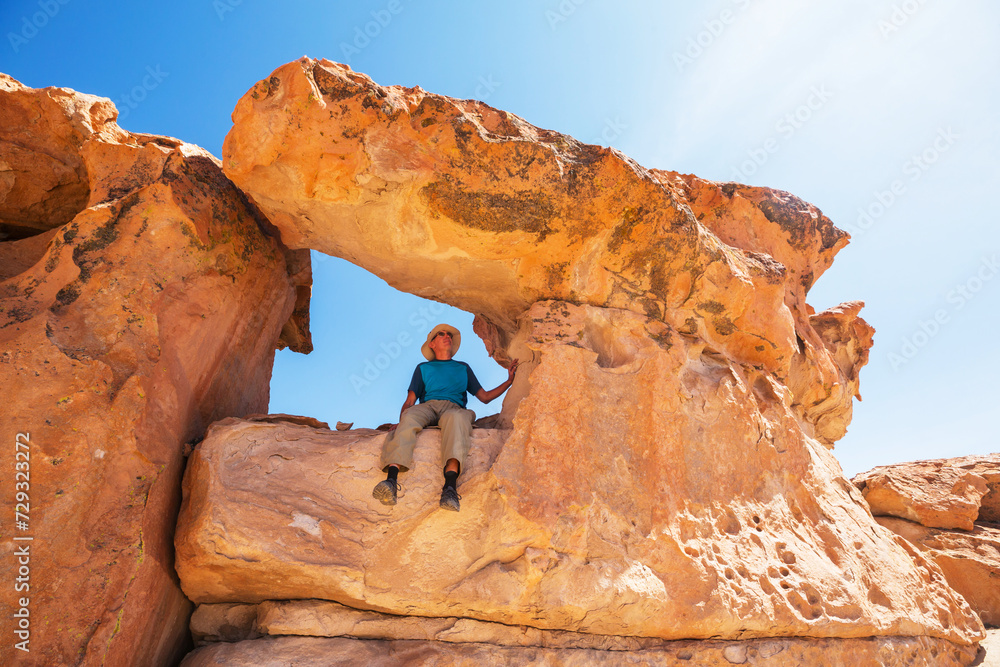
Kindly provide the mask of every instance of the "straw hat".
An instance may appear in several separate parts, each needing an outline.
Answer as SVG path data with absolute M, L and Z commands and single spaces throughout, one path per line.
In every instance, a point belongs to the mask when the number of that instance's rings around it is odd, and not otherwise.
M 432 339 L 436 336 L 438 332 L 443 331 L 449 332 L 452 336 L 452 347 L 451 351 L 453 355 L 458 351 L 461 341 L 461 334 L 459 330 L 447 324 L 439 324 L 432 329 L 428 335 L 426 341 L 421 347 L 421 351 L 424 357 L 429 360 L 434 360 L 435 356 L 429 345 Z

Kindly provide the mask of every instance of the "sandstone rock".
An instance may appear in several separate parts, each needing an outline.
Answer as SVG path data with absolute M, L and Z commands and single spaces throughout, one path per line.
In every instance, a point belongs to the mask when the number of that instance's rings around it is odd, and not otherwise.
M 222 641 L 233 642 L 256 638 L 261 635 L 255 630 L 258 612 L 257 605 L 245 604 L 217 604 L 215 605 L 198 605 L 192 614 L 190 624 L 191 633 L 196 645 Z
M 454 644 L 420 641 L 368 641 L 340 638 L 282 637 L 207 646 L 188 654 L 181 667 L 205 667 L 223 664 L 233 667 L 337 666 L 404 667 L 504 667 L 528 665 L 545 665 L 549 667 L 586 667 L 611 664 L 633 667 L 730 667 L 734 664 L 752 664 L 773 667 L 801 667 L 805 665 L 860 665 L 877 664 L 886 667 L 914 667 L 932 664 L 936 667 L 953 667 L 972 664 L 976 657 L 976 648 L 954 646 L 942 640 L 908 637 L 892 637 L 841 639 L 786 639 L 732 642 L 680 642 L 665 644 L 663 648 L 629 652 L 614 652 L 580 649 L 501 648 L 485 644 Z
M 512 626 L 457 617 L 443 618 L 392 615 L 354 609 L 332 602 L 316 600 L 266 601 L 256 605 L 214 604 L 199 605 L 192 617 L 192 631 L 197 641 L 201 636 L 215 642 L 217 637 L 229 637 L 224 641 L 236 641 L 265 635 L 276 636 L 293 635 L 327 637 L 345 636 L 367 639 L 418 640 L 458 643 L 485 643 L 500 646 L 531 646 L 549 648 L 585 648 L 619 651 L 631 651 L 662 647 L 663 640 L 639 637 L 598 635 L 560 631 L 541 630 L 527 626 Z
M 302 425 L 320 429 L 325 429 L 329 430 L 329 424 L 312 417 L 295 415 L 281 414 L 253 414 L 243 418 L 250 421 L 273 423 L 285 423 Z
M 874 515 L 904 518 L 934 528 L 972 530 L 977 517 L 987 521 L 998 521 L 1000 514 L 1000 454 L 942 459 L 878 467 L 854 477 L 853 482 L 862 492 Z
M 0 432 L 29 434 L 31 446 L 25 472 L 31 511 L 27 529 L 15 534 L 32 536 L 30 564 L 31 658 L 38 664 L 168 664 L 183 654 L 190 605 L 179 589 L 173 567 L 172 534 L 179 503 L 184 444 L 201 437 L 207 424 L 223 417 L 265 411 L 275 342 L 293 310 L 296 294 L 283 245 L 268 232 L 267 222 L 222 173 L 215 159 L 203 150 L 171 138 L 129 134 L 115 124 L 116 112 L 110 101 L 57 88 L 33 90 L 0 75 L 0 235 L 15 240 L 0 244 L 0 381 L 8 406 L 0 415 Z M 14 581 L 14 541 L 4 539 L 0 569 L 9 583 Z M 15 651 L 10 636 L 0 646 L 0 663 L 13 665 Z M 0 456 L 4 470 L 15 471 L 13 445 Z
M 29 89 L 5 74 L 0 73 L 0 178 L 0 241 L 27 237 L 69 222 L 88 205 L 90 181 L 80 148 L 88 139 L 114 143 L 126 142 L 128 134 L 113 122 L 118 113 L 110 100 L 61 88 Z
M 888 517 L 876 517 L 879 523 L 918 547 L 927 557 L 938 565 L 944 573 L 949 585 L 962 595 L 986 625 L 995 627 L 1000 626 L 1000 528 L 994 525 L 978 524 L 969 532 L 930 528 L 906 520 Z
M 519 317 L 535 301 L 550 299 L 633 310 L 662 321 L 676 331 L 697 336 L 730 359 L 774 373 L 783 383 L 794 373 L 793 403 L 815 438 L 828 445 L 843 435 L 871 332 L 853 309 L 828 316 L 840 322 L 837 336 L 823 336 L 814 329 L 804 295 L 849 238 L 816 208 L 787 193 L 735 184 L 720 184 L 643 167 L 613 149 L 583 144 L 568 136 L 535 127 L 518 117 L 473 100 L 456 100 L 414 88 L 384 87 L 341 64 L 305 58 L 281 67 L 246 94 L 237 106 L 223 152 L 225 172 L 258 202 L 291 247 L 307 247 L 345 258 L 376 273 L 396 288 L 454 305 L 479 315 L 478 333 L 493 328 L 485 338 L 502 365 Z
M 415 469 L 401 477 L 407 493 L 392 510 L 371 499 L 383 434 L 362 430 L 341 434 L 288 425 L 252 424 L 231 420 L 215 425 L 190 459 L 177 535 L 177 566 L 186 595 L 198 603 L 320 598 L 360 609 L 403 615 L 466 618 L 552 630 L 671 639 L 925 635 L 970 645 L 982 636 L 978 618 L 913 546 L 877 526 L 827 450 L 801 433 L 788 392 L 766 372 L 735 364 L 700 340 L 633 311 L 541 302 L 527 312 L 508 352 L 531 363 L 515 383 L 531 383 L 510 431 L 477 431 L 473 454 L 461 479 L 462 511 L 457 515 L 436 510 L 440 481 L 436 431 L 422 432 Z

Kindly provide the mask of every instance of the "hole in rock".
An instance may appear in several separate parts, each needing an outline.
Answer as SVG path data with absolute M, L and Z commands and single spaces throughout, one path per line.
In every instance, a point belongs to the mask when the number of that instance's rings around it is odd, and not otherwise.
M 583 337 L 585 345 L 598 354 L 597 363 L 599 367 L 608 369 L 622 367 L 635 359 L 636 350 L 622 342 L 620 338 L 616 336 L 613 329 L 604 323 L 588 320 L 584 328 Z
M 270 387 L 269 412 L 309 416 L 327 422 L 332 430 L 337 422 L 354 423 L 354 428 L 374 428 L 385 423 L 396 423 L 415 367 L 425 360 L 420 351 L 430 329 L 440 323 L 448 323 L 461 330 L 461 345 L 454 359 L 468 363 L 485 389 L 492 389 L 507 380 L 507 371 L 490 358 L 481 339 L 473 330 L 473 314 L 395 289 L 373 274 L 346 261 L 312 251 L 313 284 L 310 308 L 314 351 L 306 356 L 286 349 L 277 352 Z M 479 418 L 500 412 L 505 394 L 486 405 L 469 395 L 468 406 Z

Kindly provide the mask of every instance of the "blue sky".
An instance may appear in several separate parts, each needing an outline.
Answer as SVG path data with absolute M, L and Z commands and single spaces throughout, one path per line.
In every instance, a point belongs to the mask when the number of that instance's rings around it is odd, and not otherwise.
M 518 114 L 533 124 L 620 149 L 647 166 L 787 190 L 817 205 L 854 239 L 809 295 L 817 311 L 847 300 L 865 300 L 863 315 L 877 330 L 870 364 L 861 372 L 863 402 L 855 405 L 855 421 L 835 451 L 848 475 L 891 462 L 999 451 L 995 422 L 1000 362 L 992 353 L 1000 323 L 1000 229 L 990 195 L 999 187 L 1000 5 L 986 1 L 878 0 L 808 3 L 785 0 L 722 0 L 698 3 L 589 0 L 485 3 L 384 0 L 353 2 L 222 0 L 132 3 L 73 0 L 6 0 L 0 7 L 0 70 L 33 87 L 62 86 L 111 98 L 121 110 L 120 124 L 128 130 L 176 136 L 220 154 L 234 104 L 254 83 L 284 63 L 303 55 L 345 62 L 382 84 L 418 85 L 435 93 L 477 99 Z M 371 426 L 396 419 L 427 323 L 451 321 L 465 332 L 461 354 L 488 388 L 500 383 L 507 373 L 487 358 L 468 315 L 394 291 L 379 279 L 338 259 L 314 255 L 313 328 L 316 351 L 308 356 L 278 353 L 270 409 Z M 470 404 L 481 416 L 496 408 Z

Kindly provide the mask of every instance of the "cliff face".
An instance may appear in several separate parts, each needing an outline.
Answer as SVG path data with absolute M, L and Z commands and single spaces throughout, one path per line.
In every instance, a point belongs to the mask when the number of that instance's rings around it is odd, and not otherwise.
M 591 638 L 724 639 L 746 653 L 748 638 L 790 637 L 800 658 L 817 637 L 843 642 L 870 636 L 871 658 L 900 637 L 924 638 L 944 663 L 968 663 L 983 629 L 978 618 L 913 546 L 880 527 L 826 448 L 844 433 L 873 334 L 854 302 L 817 314 L 805 302 L 807 291 L 848 239 L 816 208 L 785 193 L 645 169 L 617 151 L 586 145 L 477 102 L 450 99 L 413 88 L 383 87 L 337 63 L 303 59 L 279 68 L 240 100 L 224 147 L 223 168 L 262 208 L 292 247 L 309 247 L 347 258 L 397 287 L 473 311 L 478 332 L 501 364 L 518 357 L 524 365 L 505 403 L 498 430 L 477 441 L 478 456 L 462 475 L 463 512 L 446 517 L 433 508 L 438 478 L 434 433 L 424 435 L 425 457 L 403 482 L 416 488 L 389 513 L 370 497 L 382 435 L 362 431 L 348 435 L 231 423 L 219 425 L 193 455 L 177 537 L 178 567 L 186 595 L 203 605 L 315 598 L 394 617 L 457 618 Z M 257 612 L 257 632 L 272 632 Z
M 205 151 L 175 139 L 127 133 L 115 124 L 116 110 L 108 100 L 61 89 L 30 89 L 0 74 L 0 232 L 6 240 L 0 244 L 0 381 L 8 406 L 0 412 L 0 432 L 11 442 L 19 432 L 30 445 L 17 459 L 30 509 L 25 525 L 4 533 L 3 567 L 14 581 L 14 549 L 29 546 L 30 655 L 15 651 L 12 640 L 0 645 L 0 662 L 13 665 L 15 657 L 39 664 L 166 664 L 183 653 L 190 605 L 179 589 L 173 566 L 172 540 L 186 446 L 202 437 L 207 426 L 221 417 L 266 411 L 274 348 L 295 307 L 298 287 L 309 285 L 308 256 L 285 250 L 265 221 Z M 287 326 L 289 341 L 308 349 L 307 320 L 297 319 Z M 5 470 L 15 471 L 14 444 L 0 456 Z M 13 498 L 13 480 L 4 483 L 5 497 Z

